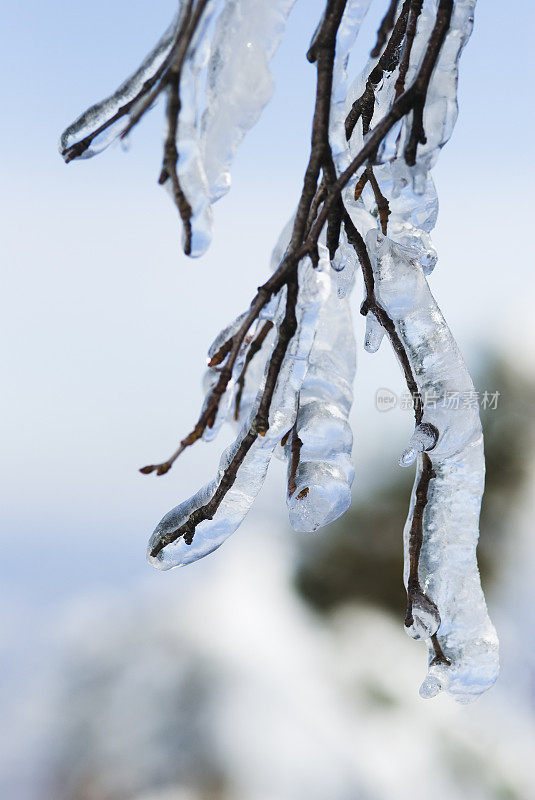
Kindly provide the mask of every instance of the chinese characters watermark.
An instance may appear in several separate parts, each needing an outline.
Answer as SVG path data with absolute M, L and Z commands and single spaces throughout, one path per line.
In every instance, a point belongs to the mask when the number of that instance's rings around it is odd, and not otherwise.
M 496 410 L 500 395 L 500 391 L 447 391 L 444 395 L 440 395 L 432 390 L 424 392 L 421 399 L 424 409 L 433 410 L 441 409 L 456 410 L 471 408 L 480 408 L 484 410 Z M 381 388 L 376 391 L 375 402 L 377 410 L 384 412 L 398 407 L 404 410 L 412 410 L 414 406 L 414 395 L 407 391 L 398 395 L 388 388 Z

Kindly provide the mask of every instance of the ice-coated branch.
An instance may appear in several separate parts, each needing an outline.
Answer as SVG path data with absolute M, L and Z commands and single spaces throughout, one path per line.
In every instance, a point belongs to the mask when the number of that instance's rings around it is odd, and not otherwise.
M 420 554 L 424 537 L 423 523 L 424 511 L 428 501 L 429 486 L 432 479 L 436 477 L 429 454 L 425 453 L 422 458 L 422 466 L 415 491 L 415 500 L 409 534 L 408 550 L 409 560 L 409 572 L 407 582 L 407 592 L 408 598 L 405 621 L 405 627 L 413 638 L 418 639 L 422 638 L 427 639 L 435 635 L 440 625 L 440 616 L 436 606 L 422 590 L 419 575 Z
M 309 58 L 317 62 L 317 81 L 316 104 L 313 124 L 311 153 L 305 176 L 303 191 L 297 209 L 287 253 L 281 265 L 272 277 L 259 291 L 240 327 L 232 335 L 232 344 L 216 385 L 208 397 L 195 428 L 182 442 L 167 462 L 142 468 L 143 473 L 155 471 L 159 474 L 166 473 L 183 450 L 201 437 L 205 429 L 215 419 L 222 396 L 227 389 L 240 348 L 252 324 L 271 296 L 286 286 L 287 292 L 287 316 L 296 303 L 298 291 L 297 268 L 302 259 L 292 253 L 305 237 L 307 219 L 318 187 L 319 172 L 329 149 L 328 134 L 336 35 L 345 6 L 345 0 L 329 0 L 322 23 L 316 34 L 313 53 L 309 52 Z M 265 436 L 270 427 L 269 414 L 273 393 L 279 379 L 289 330 L 292 337 L 296 330 L 287 317 L 285 327 L 280 329 L 276 346 L 266 368 L 265 386 L 249 429 L 227 466 L 211 500 L 192 512 L 187 519 L 158 537 L 150 552 L 151 557 L 155 557 L 169 544 L 180 538 L 191 544 L 197 525 L 205 520 L 219 508 L 223 498 L 233 485 L 238 471 L 258 435 Z
M 378 30 L 376 43 L 371 53 L 372 58 L 379 56 L 384 45 L 387 37 L 393 27 L 395 19 L 398 4 L 398 0 L 391 0 L 389 7 L 381 22 Z
M 196 29 L 210 0 L 188 0 L 180 0 L 178 14 L 155 47 L 144 60 L 136 72 L 129 78 L 109 97 L 87 110 L 64 131 L 60 139 L 60 152 L 67 163 L 77 158 L 88 158 L 104 150 L 118 135 L 124 136 L 130 131 L 166 87 L 180 72 Z
M 205 252 L 211 239 L 212 217 L 211 205 L 230 189 L 230 165 L 244 135 L 257 120 L 273 91 L 269 62 L 283 34 L 286 18 L 296 0 L 277 0 L 269 4 L 261 0 L 180 0 L 178 12 L 171 25 L 137 71 L 109 97 L 91 107 L 66 129 L 60 139 L 60 152 L 66 162 L 96 155 L 119 137 L 124 139 L 163 94 L 167 97 L 166 132 L 162 168 L 158 182 L 169 187 L 184 227 L 183 248 L 187 255 L 198 256 Z
M 277 336 L 267 368 L 264 381 L 249 418 L 242 427 L 236 440 L 222 456 L 217 478 L 184 503 L 179 505 L 163 518 L 155 530 L 149 544 L 149 557 L 154 565 L 163 569 L 188 563 L 214 551 L 241 524 L 262 485 L 273 450 L 288 429 L 294 425 L 299 395 L 320 309 L 326 298 L 328 289 L 328 277 L 320 270 L 314 270 L 308 260 L 300 265 L 298 280 L 289 282 L 286 290 L 285 311 L 278 328 Z
M 351 462 L 352 434 L 349 422 L 356 357 L 350 303 L 356 266 L 361 266 L 365 292 L 360 311 L 366 318 L 365 351 L 376 352 L 385 336 L 393 348 L 413 400 L 415 425 L 398 463 L 418 466 L 405 533 L 406 632 L 429 643 L 429 670 L 420 692 L 427 698 L 443 689 L 464 702 L 487 688 L 497 675 L 497 642 L 480 586 L 476 550 L 484 468 L 482 433 L 477 409 L 451 410 L 447 393 L 474 391 L 463 360 L 426 283 L 437 259 L 430 237 L 439 209 L 430 171 L 456 122 L 458 61 L 472 28 L 474 0 L 390 0 L 367 65 L 349 87 L 347 71 L 352 47 L 371 0 L 327 0 L 306 56 L 317 72 L 309 158 L 294 216 L 282 233 L 272 256 L 272 275 L 258 289 L 248 309 L 219 334 L 209 351 L 205 399 L 196 423 L 167 460 L 140 470 L 164 475 L 188 446 L 213 439 L 226 421 L 238 426 L 236 441 L 222 454 L 216 478 L 167 514 L 156 527 L 149 544 L 148 560 L 161 569 L 190 563 L 219 547 L 239 526 L 255 501 L 274 452 L 287 458 L 287 504 L 292 528 L 311 532 L 339 517 L 349 507 L 354 470 Z M 230 163 L 245 133 L 255 123 L 273 91 L 269 66 L 294 0 L 182 0 L 175 20 L 137 72 L 108 99 L 90 109 L 63 133 L 60 148 L 66 161 L 92 156 L 132 129 L 162 94 L 166 96 L 166 130 L 160 183 L 169 187 L 182 221 L 184 251 L 191 256 L 203 254 L 211 238 L 212 204 L 230 189 Z
M 468 397 L 474 393 L 474 387 L 457 346 L 430 292 L 423 270 L 412 249 L 396 243 L 376 231 L 369 231 L 366 244 L 372 255 L 372 267 L 377 300 L 392 322 L 409 362 L 420 396 L 427 398 L 422 418 L 402 459 L 402 464 L 410 464 L 418 457 L 418 468 L 405 535 L 405 579 L 408 595 L 406 629 L 414 637 L 430 641 L 430 668 L 421 690 L 423 697 L 432 696 L 443 689 L 465 702 L 489 687 L 496 679 L 498 667 L 496 634 L 488 616 L 477 569 L 476 550 L 479 533 L 479 513 L 484 481 L 483 441 L 477 406 L 453 409 L 448 399 L 457 391 Z
M 351 458 L 353 438 L 348 418 L 353 398 L 352 387 L 355 375 L 356 353 L 348 293 L 345 288 L 340 297 L 336 273 L 329 269 L 331 277 L 329 297 L 320 310 L 315 338 L 310 354 L 306 374 L 301 388 L 299 406 L 295 423 L 286 445 L 288 464 L 288 488 L 287 503 L 291 525 L 294 530 L 311 532 L 330 523 L 345 513 L 351 503 L 351 490 L 354 474 Z M 329 262 L 327 247 L 320 245 L 320 268 L 328 270 Z M 351 270 L 351 264 L 347 263 L 344 269 Z
M 399 64 L 402 40 L 405 35 L 409 10 L 411 6 L 411 0 L 405 0 L 400 14 L 396 22 L 393 32 L 383 53 L 371 71 L 366 81 L 365 88 L 361 95 L 354 101 L 350 111 L 345 120 L 345 126 L 346 138 L 349 140 L 358 121 L 362 117 L 363 132 L 368 133 L 373 115 L 376 97 L 375 88 L 382 80 L 385 72 L 392 73 Z M 372 58 L 379 56 L 383 42 L 376 53 L 377 47 L 372 52 Z M 390 11 L 392 6 L 395 13 L 397 2 L 393 2 Z M 388 14 L 383 21 L 387 20 Z
M 367 247 L 362 237 L 354 225 L 347 210 L 344 217 L 344 224 L 348 240 L 355 250 L 361 266 L 366 291 L 366 295 L 361 308 L 361 313 L 365 316 L 372 314 L 372 320 L 376 320 L 388 336 L 402 368 L 407 386 L 413 400 L 416 425 L 420 425 L 423 415 L 423 404 L 421 395 L 414 376 L 407 352 L 400 338 L 393 321 L 386 310 L 376 298 L 375 287 L 375 279 Z

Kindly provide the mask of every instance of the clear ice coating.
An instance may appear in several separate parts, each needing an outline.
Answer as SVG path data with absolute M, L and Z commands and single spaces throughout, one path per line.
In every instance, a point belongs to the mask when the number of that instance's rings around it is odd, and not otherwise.
M 433 449 L 436 445 L 437 437 L 435 429 L 428 424 L 417 425 L 406 449 L 402 453 L 399 460 L 400 466 L 408 466 L 414 463 L 419 453 Z
M 219 17 L 212 42 L 206 80 L 206 101 L 200 124 L 200 134 L 203 162 L 212 202 L 226 194 L 230 187 L 230 165 L 244 136 L 257 121 L 264 107 L 273 95 L 273 82 L 269 63 L 281 40 L 285 27 L 286 19 L 296 0 L 277 0 L 267 3 L 263 0 L 227 0 Z
M 406 165 L 403 155 L 412 124 L 412 113 L 406 117 L 391 130 L 379 150 L 374 168 L 374 173 L 382 192 L 389 200 L 388 236 L 394 241 L 417 250 L 425 273 L 429 274 L 436 264 L 437 256 L 429 235 L 436 222 L 438 211 L 438 199 L 430 171 L 437 159 L 440 151 L 451 135 L 458 113 L 457 98 L 458 63 L 463 48 L 472 31 L 475 0 L 456 0 L 448 33 L 431 78 L 423 118 L 427 142 L 418 146 L 415 166 Z M 438 0 L 424 0 L 418 23 L 405 82 L 406 89 L 412 83 L 422 63 L 428 40 L 436 18 Z M 362 234 L 378 226 L 375 197 L 368 183 L 357 202 L 352 198 L 357 176 L 346 187 L 344 198 L 355 223 Z M 386 67 L 380 82 L 375 88 L 375 103 L 370 129 L 376 125 L 390 109 L 396 97 L 396 81 L 400 72 L 397 67 L 390 70 Z M 346 97 L 345 112 L 349 112 L 355 100 L 364 93 L 367 79 L 379 59 L 370 59 L 360 75 L 353 83 Z M 350 138 L 349 147 L 351 159 L 359 152 L 365 141 L 361 118 L 357 123 Z M 398 6 L 398 15 L 402 6 L 401 2 Z
M 286 445 L 289 474 L 289 489 L 287 500 L 290 522 L 293 530 L 310 532 L 326 525 L 338 518 L 349 508 L 354 471 L 351 460 L 353 438 L 348 419 L 353 397 L 353 384 L 356 366 L 356 351 L 351 312 L 347 296 L 339 299 L 336 281 L 336 273 L 331 270 L 327 248 L 320 244 L 320 267 L 330 274 L 330 289 L 328 299 L 320 310 L 315 338 L 310 352 L 307 371 L 301 388 L 295 428 Z M 292 469 L 292 459 L 295 435 L 300 443 L 299 462 L 294 476 Z
M 299 294 L 296 311 L 298 328 L 288 347 L 276 385 L 269 412 L 269 427 L 265 435 L 256 437 L 239 470 L 235 481 L 225 496 L 211 520 L 206 520 L 197 525 L 192 543 L 188 545 L 182 537 L 164 547 L 156 557 L 150 555 L 151 551 L 164 535 L 182 525 L 192 513 L 208 502 L 213 496 L 228 466 L 243 440 L 247 437 L 262 394 L 263 386 L 260 387 L 257 401 L 234 443 L 227 448 L 221 458 L 217 477 L 193 496 L 170 511 L 157 526 L 148 544 L 148 560 L 156 568 L 165 569 L 188 564 L 214 551 L 237 529 L 250 509 L 263 483 L 275 447 L 295 422 L 299 392 L 306 373 L 308 359 L 313 342 L 319 313 L 329 294 L 329 276 L 327 271 L 313 268 L 307 258 L 299 267 Z
M 371 0 L 348 0 L 344 12 L 337 36 L 336 50 L 333 73 L 333 84 L 331 101 L 329 138 L 334 161 L 338 172 L 342 172 L 348 165 L 350 158 L 349 149 L 345 134 L 346 100 L 348 88 L 348 82 L 347 69 L 349 58 L 357 37 L 363 20 L 371 4 Z
M 417 462 L 417 473 L 404 535 L 406 585 L 409 577 L 409 541 L 425 459 L 429 457 L 433 472 L 422 513 L 422 543 L 419 561 L 419 589 L 412 594 L 412 624 L 406 627 L 408 635 L 429 642 L 429 668 L 419 693 L 428 698 L 443 690 L 465 703 L 492 685 L 498 673 L 498 642 L 485 605 L 476 560 L 479 514 L 484 481 L 483 438 L 473 384 L 450 332 L 430 292 L 425 276 L 431 273 L 438 259 L 430 237 L 438 215 L 438 198 L 430 171 L 456 125 L 458 60 L 472 29 L 475 0 L 455 0 L 450 26 L 429 83 L 423 115 L 426 142 L 419 144 L 414 159 L 404 157 L 413 122 L 412 112 L 394 125 L 381 143 L 366 175 L 357 173 L 342 192 L 345 206 L 366 243 L 373 271 L 375 299 L 391 319 L 405 351 L 423 403 L 423 414 L 399 460 L 402 467 Z M 187 564 L 217 549 L 242 522 L 261 487 L 272 455 L 278 452 L 288 459 L 288 510 L 293 529 L 311 532 L 339 517 L 348 508 L 354 471 L 351 462 L 352 434 L 348 423 L 356 358 L 349 299 L 354 281 L 356 255 L 343 230 L 331 264 L 322 238 L 318 269 L 305 259 L 298 268 L 297 331 L 289 343 L 272 399 L 266 436 L 254 436 L 239 471 L 212 517 L 197 524 L 191 545 L 182 536 L 151 557 L 152 548 L 214 497 L 238 449 L 248 441 L 265 385 L 267 366 L 284 315 L 286 288 L 270 300 L 245 337 L 213 424 L 204 431 L 203 439 L 212 440 L 227 419 L 240 426 L 236 441 L 223 453 L 216 478 L 161 519 L 149 542 L 149 561 L 161 570 Z M 178 181 L 191 211 L 191 256 L 204 254 L 212 237 L 212 204 L 230 190 L 230 165 L 245 134 L 255 124 L 274 90 L 269 64 L 283 34 L 286 20 L 295 0 L 208 0 L 180 67 L 179 110 L 176 136 Z M 381 78 L 371 87 L 367 80 L 380 59 L 372 58 L 348 91 L 347 68 L 351 50 L 371 0 L 347 0 L 337 37 L 328 135 L 335 166 L 339 174 L 362 148 L 369 133 L 389 111 L 399 95 L 399 59 L 381 60 Z M 175 100 L 164 78 L 175 57 L 187 16 L 196 5 L 181 1 L 175 19 L 137 71 L 110 96 L 86 111 L 61 135 L 60 150 L 66 160 L 88 158 L 102 151 L 146 111 L 164 89 Z M 405 89 L 412 84 L 421 66 L 436 18 L 439 0 L 423 0 L 406 74 Z M 228 348 L 218 355 L 243 322 L 244 314 L 221 333 L 210 349 L 206 388 L 209 393 L 228 357 Z M 345 117 L 356 99 L 373 89 L 371 114 L 364 124 L 362 116 L 346 141 Z M 368 309 L 364 347 L 369 353 L 377 352 L 385 332 L 374 313 Z M 285 254 L 294 221 L 290 219 L 273 253 L 272 266 L 276 270 Z M 270 326 L 261 348 L 249 364 L 247 358 L 266 321 Z M 436 655 L 435 636 L 448 663 Z M 396 16 L 399 21 L 404 4 L 398 2 Z M 379 205 L 387 197 L 388 213 Z M 290 433 L 283 448 L 279 444 Z
M 440 626 L 437 633 L 444 653 L 451 665 L 436 664 L 433 643 L 429 641 L 429 673 L 421 689 L 422 696 L 429 697 L 443 689 L 463 703 L 469 701 L 492 685 L 498 674 L 498 639 L 488 615 L 477 566 L 476 549 L 479 533 L 479 515 L 484 485 L 484 461 L 482 432 L 474 387 L 459 350 L 430 291 L 421 265 L 412 248 L 407 248 L 374 231 L 369 231 L 367 240 L 374 276 L 376 298 L 393 322 L 406 352 L 424 405 L 422 425 L 416 431 L 404 455 L 407 460 L 432 445 L 432 437 L 426 424 L 434 426 L 438 432 L 436 443 L 428 452 L 435 475 L 430 482 L 423 517 L 423 541 L 419 564 L 419 579 L 425 593 L 440 611 Z M 422 469 L 422 456 L 418 454 L 418 468 L 404 533 L 405 555 L 405 584 L 408 580 L 410 558 L 409 541 L 418 485 Z M 466 398 L 464 403 L 451 402 L 456 397 Z
M 440 615 L 435 605 L 428 599 L 424 593 L 418 590 L 412 600 L 412 613 L 413 621 L 411 625 L 406 625 L 405 630 L 411 637 L 417 640 L 422 639 L 427 639 L 437 633 L 441 622 Z
M 372 353 L 377 352 L 380 346 L 386 330 L 381 325 L 372 311 L 368 311 L 366 315 L 366 324 L 364 348 L 367 352 Z
M 458 64 L 463 49 L 472 32 L 476 0 L 455 0 L 448 33 L 440 52 L 436 66 L 432 74 L 423 115 L 423 122 L 426 133 L 426 142 L 419 146 L 415 174 L 425 175 L 434 165 L 441 149 L 451 136 L 458 114 L 457 90 L 458 80 Z M 435 20 L 437 3 L 426 0 L 416 35 L 414 46 L 419 57 L 411 60 L 411 68 L 407 76 L 408 86 L 424 56 L 424 47 Z M 404 129 L 403 141 L 407 137 L 412 119 L 404 120 Z
M 230 166 L 243 137 L 257 121 L 273 93 L 273 83 L 269 63 L 281 40 L 287 17 L 296 0 L 209 0 L 203 13 L 181 69 L 179 90 L 180 104 L 176 141 L 178 154 L 177 173 L 181 188 L 191 209 L 191 256 L 198 257 L 206 251 L 211 241 L 213 222 L 212 204 L 230 189 Z M 124 132 L 169 67 L 187 4 L 182 0 L 178 14 L 155 48 L 144 60 L 138 70 L 109 97 L 89 109 L 64 131 L 60 139 L 60 151 L 67 161 L 77 158 L 88 158 L 101 152 Z M 88 147 L 83 146 L 86 137 L 93 137 Z M 164 183 L 171 192 L 171 182 L 168 177 Z
M 91 143 L 82 153 L 73 157 L 80 158 L 89 158 L 101 152 L 124 131 L 130 120 L 130 114 L 145 87 L 153 80 L 170 54 L 179 31 L 184 7 L 182 2 L 171 24 L 153 49 L 145 58 L 136 72 L 121 84 L 115 92 L 104 100 L 92 106 L 73 122 L 61 135 L 59 146 L 60 153 L 70 161 L 69 150 L 80 143 L 87 137 L 96 134 Z

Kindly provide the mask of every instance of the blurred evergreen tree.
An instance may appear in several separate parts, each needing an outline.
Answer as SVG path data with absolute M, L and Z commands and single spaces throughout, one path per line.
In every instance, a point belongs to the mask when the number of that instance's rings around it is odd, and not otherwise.
M 393 478 L 362 499 L 356 498 L 348 513 L 321 535 L 299 538 L 295 585 L 301 596 L 319 612 L 328 612 L 343 604 L 351 602 L 367 602 L 403 616 L 406 602 L 406 595 L 402 580 L 403 570 L 402 531 L 407 512 L 407 500 L 414 477 L 413 470 L 398 469 Z M 535 384 L 527 377 L 516 372 L 509 363 L 493 355 L 487 356 L 476 384 L 482 397 L 485 390 L 492 394 L 499 392 L 496 408 L 481 408 L 486 457 L 486 489 L 483 501 L 478 552 L 478 559 L 483 581 L 488 585 L 497 574 L 504 541 L 508 538 L 508 525 L 528 473 L 529 462 L 532 457 L 535 419 L 532 413 L 535 406 Z

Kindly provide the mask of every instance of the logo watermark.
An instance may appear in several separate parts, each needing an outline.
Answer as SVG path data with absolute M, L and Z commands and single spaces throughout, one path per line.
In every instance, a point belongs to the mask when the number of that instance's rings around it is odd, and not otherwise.
M 397 406 L 398 398 L 394 392 L 387 388 L 380 388 L 376 391 L 375 402 L 377 410 L 384 412 L 391 410 Z
M 484 410 L 496 410 L 500 395 L 499 391 L 448 391 L 442 396 L 431 390 L 423 393 L 421 399 L 424 409 L 433 410 L 441 409 L 457 410 L 471 408 L 480 408 Z M 414 406 L 414 395 L 406 391 L 398 395 L 390 389 L 383 387 L 376 390 L 375 401 L 376 409 L 382 413 L 398 407 L 404 410 L 412 410 Z

